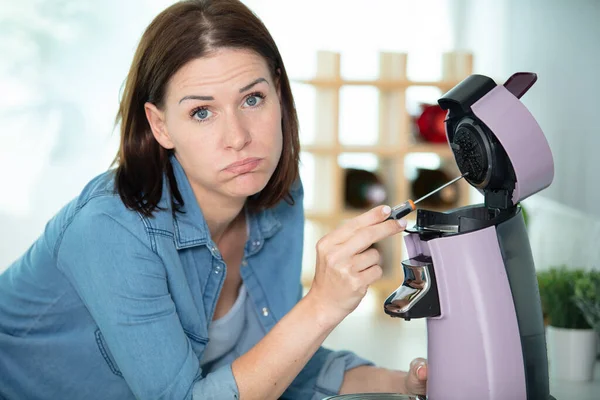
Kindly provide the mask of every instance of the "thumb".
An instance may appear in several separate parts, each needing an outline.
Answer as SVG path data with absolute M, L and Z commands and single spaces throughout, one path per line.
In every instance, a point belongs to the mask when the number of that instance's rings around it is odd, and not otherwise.
M 427 361 L 423 358 L 416 358 L 411 362 L 408 374 L 406 375 L 406 379 L 405 383 L 407 392 L 414 395 L 425 395 L 427 391 Z
M 410 372 L 411 378 L 418 382 L 419 381 L 423 381 L 427 379 L 427 360 L 423 358 L 416 358 L 411 362 L 410 367 Z

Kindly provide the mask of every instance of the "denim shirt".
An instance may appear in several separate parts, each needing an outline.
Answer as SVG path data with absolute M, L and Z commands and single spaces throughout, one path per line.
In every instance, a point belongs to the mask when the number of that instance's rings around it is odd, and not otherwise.
M 173 213 L 166 184 L 158 210 L 151 219 L 126 208 L 114 189 L 114 173 L 109 171 L 95 178 L 49 222 L 38 240 L 0 276 L 0 398 L 15 399 L 193 399 L 238 399 L 239 393 L 231 368 L 231 362 L 254 346 L 302 297 L 300 278 L 302 259 L 304 222 L 302 185 L 298 182 L 292 190 L 295 205 L 282 202 L 273 208 L 257 213 L 246 213 L 250 233 L 244 249 L 241 276 L 247 290 L 245 331 L 234 350 L 222 358 L 200 368 L 200 361 L 208 341 L 208 331 L 227 269 L 222 257 L 210 236 L 207 225 L 181 165 L 171 156 L 175 177 L 184 202 L 183 213 Z M 334 351 L 320 347 L 283 395 L 284 399 L 319 399 L 339 392 L 345 370 L 370 363 L 348 351 Z M 271 349 L 283 355 L 283 349 Z

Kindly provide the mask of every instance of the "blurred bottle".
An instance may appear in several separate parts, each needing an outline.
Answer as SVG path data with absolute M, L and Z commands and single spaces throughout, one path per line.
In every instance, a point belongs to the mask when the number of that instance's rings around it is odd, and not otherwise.
M 381 179 L 375 173 L 366 170 L 350 168 L 345 168 L 345 203 L 346 207 L 351 208 L 364 209 L 371 208 L 384 203 L 387 197 L 386 191 Z
M 443 185 L 452 179 L 449 175 L 442 170 L 418 169 L 417 177 L 412 183 L 412 192 L 414 199 L 418 199 Z M 457 185 L 451 185 L 423 200 L 419 206 L 425 208 L 445 208 L 455 206 L 459 199 L 459 193 Z
M 446 112 L 438 104 L 421 104 L 421 113 L 416 120 L 416 124 L 420 137 L 427 142 L 436 143 L 447 143 L 447 139 L 445 131 L 445 124 Z

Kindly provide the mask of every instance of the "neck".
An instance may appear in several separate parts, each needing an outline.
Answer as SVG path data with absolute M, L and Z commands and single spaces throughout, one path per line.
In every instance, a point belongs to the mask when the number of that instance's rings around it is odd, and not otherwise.
M 193 191 L 206 221 L 213 241 L 218 244 L 224 234 L 241 222 L 245 220 L 244 210 L 245 198 L 232 198 L 222 197 L 211 193 L 207 193 L 197 188 L 193 187 Z

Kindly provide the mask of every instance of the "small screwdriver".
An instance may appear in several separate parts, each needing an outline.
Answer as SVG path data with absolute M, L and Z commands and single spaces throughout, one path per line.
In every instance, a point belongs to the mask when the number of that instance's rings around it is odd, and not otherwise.
M 390 216 L 385 220 L 395 219 L 397 220 L 402 218 L 416 210 L 416 205 L 423 200 L 443 189 L 448 186 L 458 181 L 464 177 L 468 174 L 468 172 L 454 179 L 420 198 L 414 202 L 410 199 L 405 202 L 398 205 L 392 208 Z

